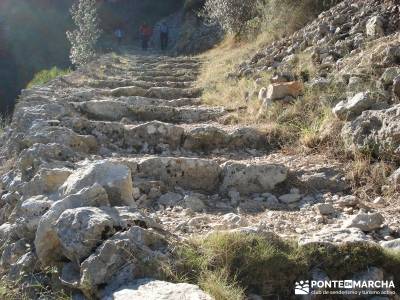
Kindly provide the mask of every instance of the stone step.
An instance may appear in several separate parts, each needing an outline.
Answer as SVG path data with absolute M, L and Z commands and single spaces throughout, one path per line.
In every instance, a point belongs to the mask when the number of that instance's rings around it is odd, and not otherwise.
M 139 65 L 146 64 L 150 64 L 167 63 L 167 64 L 171 63 L 180 64 L 193 63 L 197 63 L 201 62 L 199 59 L 195 58 L 174 58 L 166 56 L 130 56 L 132 57 L 127 56 L 127 60 L 133 65 L 135 64 Z
M 109 90 L 105 90 L 101 92 L 102 95 L 115 97 L 130 96 L 138 96 L 152 98 L 170 100 L 182 98 L 198 98 L 201 94 L 201 89 L 195 88 L 186 88 L 188 89 L 165 87 L 157 87 L 145 88 L 138 86 L 126 86 Z
M 177 63 L 160 62 L 156 63 L 149 63 L 139 64 L 136 66 L 131 67 L 127 68 L 128 71 L 139 70 L 172 70 L 170 69 L 179 70 L 186 70 L 188 71 L 193 70 L 197 70 L 201 67 L 201 63 Z
M 93 101 L 79 102 L 71 102 L 75 109 L 86 115 L 90 118 L 96 120 L 119 121 L 124 117 L 133 121 L 150 121 L 155 120 L 173 123 L 199 123 L 214 120 L 224 115 L 225 111 L 223 108 L 216 107 L 196 106 L 190 106 L 176 107 L 156 105 L 128 104 L 123 102 L 107 100 L 91 100 Z
M 159 83 L 160 82 L 194 82 L 198 79 L 196 78 L 198 77 L 189 75 L 177 77 L 171 75 L 163 76 L 153 76 L 142 75 L 138 76 L 133 77 L 137 80 L 151 82 Z
M 211 193 L 219 192 L 226 193 L 233 189 L 242 194 L 261 193 L 270 192 L 279 184 L 285 181 L 288 175 L 288 169 L 285 165 L 271 163 L 261 160 L 246 160 L 238 161 L 232 160 L 220 164 L 216 160 L 208 159 L 177 157 L 166 157 L 148 156 L 150 157 L 128 158 L 120 158 L 112 159 L 112 161 L 128 166 L 131 170 L 134 181 L 145 178 L 149 181 L 153 180 L 161 182 L 172 190 L 177 187 L 189 190 Z
M 133 77 L 147 76 L 152 77 L 163 77 L 167 76 L 176 78 L 180 79 L 185 78 L 196 78 L 199 74 L 198 72 L 190 71 L 183 71 L 171 69 L 172 70 L 159 71 L 149 70 L 151 71 L 141 70 L 143 69 L 136 71 L 131 71 L 127 73 L 128 76 Z
M 137 105 L 156 106 L 158 105 L 172 107 L 192 106 L 201 105 L 203 101 L 199 98 L 180 98 L 168 100 L 164 99 L 152 98 L 137 96 L 123 96 L 116 99 L 110 99 L 108 100 L 123 102 L 132 105 Z
M 206 154 L 216 151 L 220 152 L 234 150 L 238 150 L 242 151 L 246 149 L 268 150 L 274 148 L 267 133 L 252 127 L 243 127 L 231 128 L 227 126 L 219 126 L 204 124 L 195 124 L 189 128 L 184 125 L 178 125 L 157 121 L 153 121 L 136 125 L 129 125 L 116 122 L 85 120 L 80 119 L 74 122 L 73 127 L 74 131 L 82 135 L 91 135 L 95 136 L 100 144 L 112 149 L 116 147 L 123 149 L 130 149 L 134 153 L 162 153 L 168 151 L 182 150 L 200 154 Z
M 115 79 L 95 80 L 91 80 L 84 83 L 85 86 L 96 88 L 108 88 L 112 89 L 122 87 L 136 86 L 147 89 L 153 87 L 158 87 L 181 88 L 190 88 L 193 84 L 190 82 L 174 82 L 170 81 L 164 82 L 153 82 L 128 79 L 124 79 Z

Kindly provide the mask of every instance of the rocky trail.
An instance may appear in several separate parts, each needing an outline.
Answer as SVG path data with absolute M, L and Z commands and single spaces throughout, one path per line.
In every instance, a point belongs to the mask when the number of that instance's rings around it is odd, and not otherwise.
M 302 244 L 317 240 L 331 242 L 350 240 L 379 242 L 396 238 L 400 224 L 380 203 L 365 205 L 352 195 L 344 177 L 342 164 L 317 155 L 306 157 L 281 153 L 276 145 L 263 130 L 253 127 L 223 125 L 220 119 L 228 113 L 224 108 L 205 106 L 201 100 L 201 91 L 194 85 L 203 61 L 195 57 L 174 57 L 129 52 L 121 55 L 109 54 L 71 74 L 54 80 L 47 85 L 23 91 L 15 111 L 11 127 L 1 137 L 3 163 L 9 158 L 10 170 L 1 177 L 0 228 L 0 243 L 3 247 L 0 263 L 0 273 L 11 280 L 22 279 L 26 290 L 34 294 L 36 283 L 49 284 L 50 278 L 39 273 L 49 267 L 59 267 L 61 284 L 76 291 L 76 300 L 84 295 L 89 299 L 128 299 L 109 296 L 122 285 L 144 277 L 154 277 L 155 271 L 142 260 L 167 259 L 168 245 L 198 234 L 206 234 L 214 230 L 272 231 L 284 237 L 299 238 Z M 209 297 L 188 284 L 180 292 L 195 293 L 201 300 Z

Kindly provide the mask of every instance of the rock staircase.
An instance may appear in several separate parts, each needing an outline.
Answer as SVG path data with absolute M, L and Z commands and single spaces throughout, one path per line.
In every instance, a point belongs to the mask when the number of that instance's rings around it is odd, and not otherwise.
M 15 112 L 12 125 L 3 137 L 2 156 L 15 159 L 12 169 L 1 178 L 2 195 L 0 206 L 0 242 L 5 248 L 0 264 L 0 271 L 15 279 L 28 269 L 38 271 L 38 266 L 61 266 L 60 279 L 63 285 L 82 292 L 88 298 L 101 298 L 116 286 L 104 288 L 110 282 L 122 283 L 133 279 L 138 262 L 127 264 L 126 251 L 122 253 L 120 247 L 138 255 L 160 259 L 167 253 L 168 231 L 181 230 L 176 226 L 182 216 L 178 214 L 171 218 L 169 212 L 177 207 L 184 208 L 190 217 L 193 212 L 214 214 L 218 211 L 230 212 L 239 206 L 257 210 L 282 205 L 286 208 L 301 198 L 298 191 L 289 192 L 288 178 L 293 175 L 289 171 L 295 162 L 287 163 L 265 156 L 276 146 L 265 131 L 254 127 L 222 125 L 217 121 L 227 113 L 224 108 L 201 105 L 201 91 L 194 86 L 202 61 L 197 58 L 180 57 L 176 58 L 147 54 L 127 54 L 119 56 L 110 54 L 67 76 L 56 79 L 45 86 L 23 91 Z M 332 183 L 337 186 L 337 172 L 330 177 L 309 177 L 308 183 L 313 182 L 321 189 Z M 288 193 L 281 204 L 271 193 L 276 190 Z M 142 276 L 155 276 L 154 272 L 141 266 Z M 295 177 L 305 176 L 307 172 L 304 168 Z M 150 218 L 143 211 L 157 213 Z M 317 173 L 319 168 L 313 168 L 312 173 Z

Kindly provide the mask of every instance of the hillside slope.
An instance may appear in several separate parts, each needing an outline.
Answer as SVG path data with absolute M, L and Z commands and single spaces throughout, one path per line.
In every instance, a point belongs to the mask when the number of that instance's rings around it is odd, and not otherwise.
M 182 299 L 278 299 L 294 299 L 295 281 L 310 279 L 390 280 L 400 288 L 400 261 L 399 178 L 400 120 L 399 96 L 400 73 L 399 4 L 394 2 L 345 0 L 291 37 L 270 44 L 226 77 L 236 84 L 245 78 L 255 90 L 247 90 L 247 99 L 230 99 L 244 108 L 205 105 L 196 80 L 211 64 L 206 57 L 168 57 L 155 52 L 143 53 L 137 50 L 120 54 L 107 54 L 79 70 L 44 85 L 23 91 L 16 107 L 11 125 L 0 134 L 0 254 L 0 298 L 17 299 L 21 295 L 28 299 Z M 309 112 L 323 107 L 331 111 L 329 121 L 316 130 L 317 147 L 303 151 L 304 144 L 289 143 L 283 130 L 270 130 L 270 122 L 280 120 L 279 127 L 295 120 L 288 112 L 305 106 L 313 108 L 296 113 Z M 356 159 L 354 155 L 368 154 L 368 163 L 376 167 L 367 176 L 380 179 L 366 190 L 354 185 L 358 170 L 351 170 L 348 161 Z M 324 133 L 343 137 L 346 157 L 327 153 L 322 141 Z M 241 124 L 240 118 L 252 104 L 259 109 L 257 121 Z M 377 290 L 391 299 L 398 299 L 394 288 Z M 280 106 L 278 119 L 272 120 L 268 112 Z M 311 120 L 315 113 L 301 117 Z M 323 102 L 333 94 L 335 100 Z

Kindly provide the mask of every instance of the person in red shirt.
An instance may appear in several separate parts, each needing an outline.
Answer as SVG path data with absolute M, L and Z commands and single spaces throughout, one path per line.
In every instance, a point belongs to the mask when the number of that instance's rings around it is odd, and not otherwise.
M 150 27 L 147 23 L 143 23 L 145 24 L 141 25 L 139 30 L 142 42 L 142 49 L 146 51 L 148 48 L 148 44 L 151 37 L 153 33 L 153 30 L 151 26 Z

